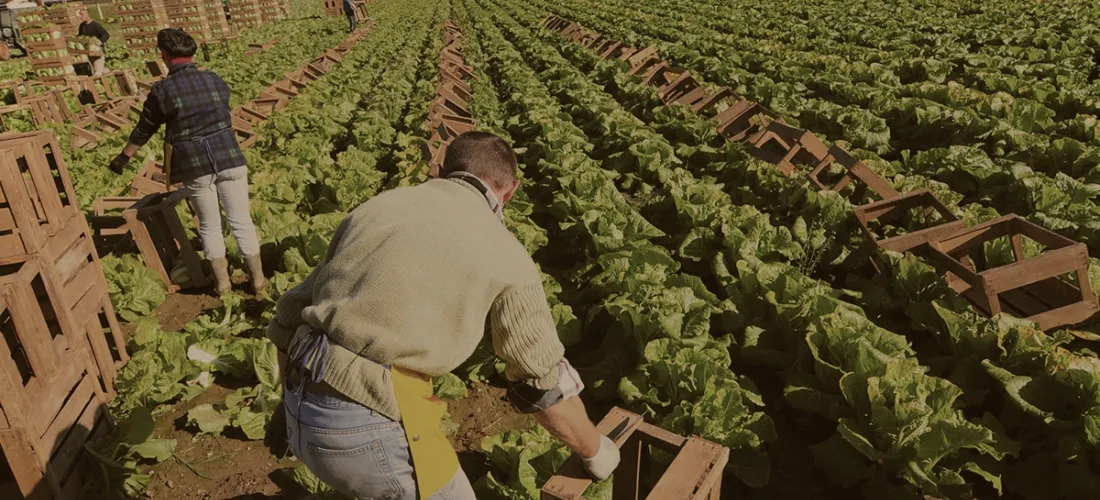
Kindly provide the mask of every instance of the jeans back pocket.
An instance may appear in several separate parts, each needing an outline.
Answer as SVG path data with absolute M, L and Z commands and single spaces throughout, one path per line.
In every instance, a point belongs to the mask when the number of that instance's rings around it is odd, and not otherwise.
M 383 439 L 376 439 L 364 445 L 345 450 L 325 448 L 311 443 L 307 447 L 308 460 L 307 464 L 319 478 L 343 493 L 362 500 L 396 500 L 401 498 L 405 491 L 395 474 L 394 468 L 383 444 Z

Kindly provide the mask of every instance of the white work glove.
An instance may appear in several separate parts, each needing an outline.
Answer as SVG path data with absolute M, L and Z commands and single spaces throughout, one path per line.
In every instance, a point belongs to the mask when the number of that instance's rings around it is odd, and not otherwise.
M 598 482 L 605 480 L 614 472 L 620 461 L 620 453 L 618 448 L 614 442 L 606 436 L 601 435 L 601 440 L 599 450 L 595 456 L 588 458 L 582 458 L 584 466 L 589 475 Z

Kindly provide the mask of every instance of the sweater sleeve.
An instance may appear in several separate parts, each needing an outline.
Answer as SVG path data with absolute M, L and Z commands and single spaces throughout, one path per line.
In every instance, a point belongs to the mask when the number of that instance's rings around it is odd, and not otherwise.
M 550 308 L 547 302 L 541 280 L 527 285 L 508 289 L 495 300 L 490 312 L 491 337 L 496 354 L 505 360 L 506 366 L 505 376 L 511 382 L 531 386 L 538 389 L 547 390 L 557 386 L 559 375 L 557 367 L 564 354 L 564 348 L 559 339 Z
M 146 98 L 138 123 L 129 136 L 129 142 L 138 146 L 144 146 L 149 140 L 167 120 L 159 99 L 160 93 L 160 88 L 155 86 L 149 93 Z

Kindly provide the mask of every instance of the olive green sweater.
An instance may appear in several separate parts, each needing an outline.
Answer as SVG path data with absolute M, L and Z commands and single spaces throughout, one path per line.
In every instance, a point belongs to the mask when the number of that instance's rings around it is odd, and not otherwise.
M 524 248 L 492 212 L 484 196 L 471 185 L 459 180 L 436 179 L 417 186 L 393 190 L 376 196 L 351 212 L 337 228 L 324 262 L 318 265 L 305 281 L 283 295 L 277 302 L 275 317 L 268 326 L 267 336 L 285 353 L 299 327 L 306 324 L 327 333 L 330 342 L 324 380 L 340 393 L 393 419 L 400 419 L 387 364 L 435 376 L 454 370 L 471 355 L 482 338 L 488 320 L 495 352 L 506 362 L 506 378 L 548 390 L 557 384 L 557 364 L 564 355 L 537 267 Z

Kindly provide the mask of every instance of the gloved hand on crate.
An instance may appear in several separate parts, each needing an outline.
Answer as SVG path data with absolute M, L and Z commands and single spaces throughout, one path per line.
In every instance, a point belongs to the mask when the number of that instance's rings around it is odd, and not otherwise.
M 586 458 L 582 456 L 582 459 L 585 469 L 592 478 L 597 481 L 602 481 L 610 477 L 617 467 L 620 461 L 620 452 L 615 442 L 605 435 L 601 435 L 600 447 L 596 455 Z
M 121 153 L 108 165 L 111 171 L 117 174 L 122 174 L 124 170 L 129 164 L 131 158 L 123 153 Z

